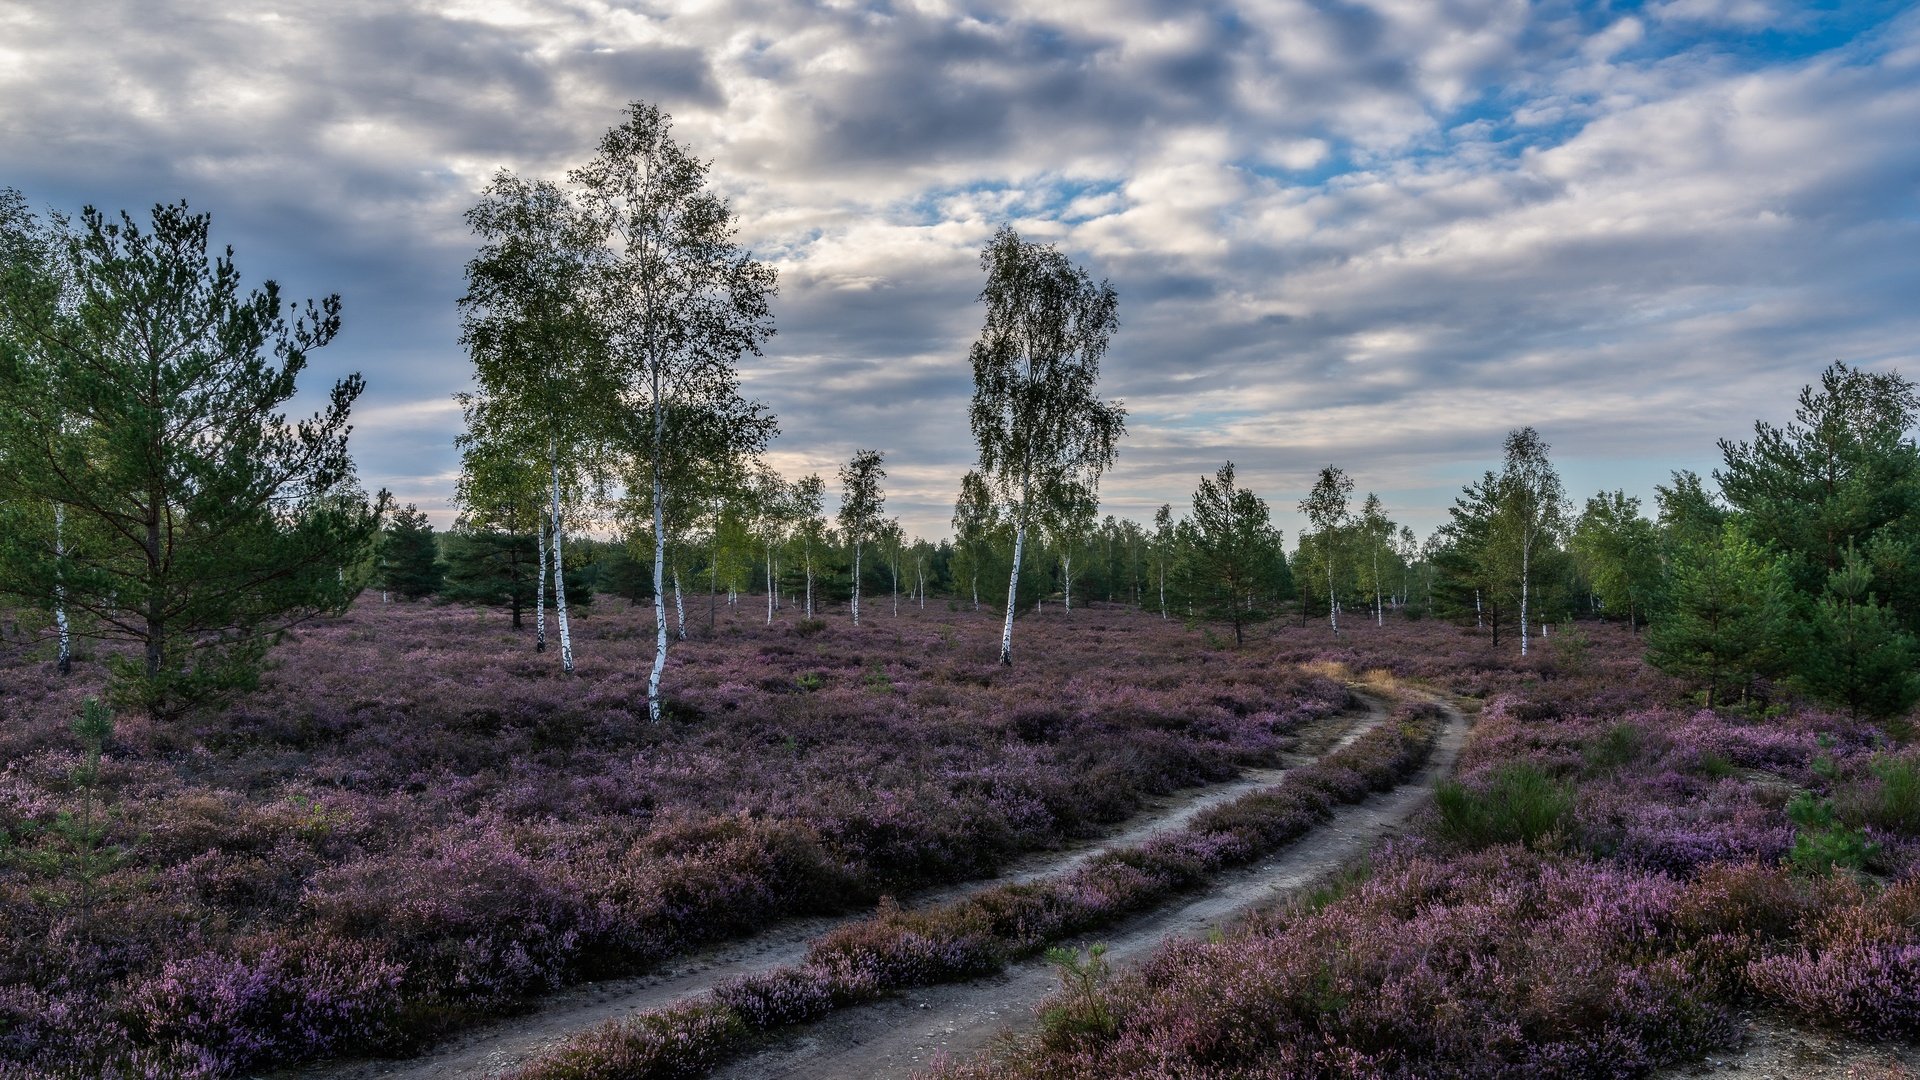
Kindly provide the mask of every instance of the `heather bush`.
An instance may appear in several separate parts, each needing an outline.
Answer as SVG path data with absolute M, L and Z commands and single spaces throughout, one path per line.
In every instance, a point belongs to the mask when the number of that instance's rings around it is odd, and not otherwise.
M 1731 1012 L 1711 1001 L 1682 956 L 1649 957 L 1649 947 L 1676 940 L 1672 915 L 1680 887 L 1663 876 L 1616 870 L 1590 861 L 1502 847 L 1442 861 L 1414 848 L 1384 855 L 1373 876 L 1328 908 L 1284 914 L 1217 942 L 1170 942 L 1145 965 L 1091 991 L 1076 988 L 1081 1013 L 1111 1016 L 1108 1033 L 1078 1029 L 1068 1038 L 1042 1039 L 1023 1053 L 997 1063 L 948 1067 L 938 1076 L 1067 1077 L 1278 1075 L 1291 1077 L 1608 1076 L 1639 1073 L 1727 1040 L 1735 1029 Z
M 1920 1033 L 1920 880 L 1911 878 L 1874 892 L 1857 887 L 1805 916 L 1799 944 L 1753 960 L 1746 970 L 1754 991 L 1765 999 L 1817 1019 L 1864 1034 L 1912 1036 Z
M 1148 907 L 1224 867 L 1244 863 L 1292 839 L 1329 812 L 1326 776 L 1360 776 L 1369 780 L 1348 802 L 1414 771 L 1429 752 L 1444 713 L 1419 705 L 1401 709 L 1395 722 L 1376 727 L 1313 766 L 1296 769 L 1281 783 L 1198 815 L 1186 828 L 1132 848 L 1105 851 L 1078 868 L 1041 881 L 995 887 L 942 906 L 911 910 L 887 900 L 873 917 L 832 930 L 811 944 L 804 964 L 726 983 L 711 996 L 712 1003 L 744 1028 L 763 1029 L 816 1017 L 832 1007 L 858 1002 L 898 989 L 988 973 L 1064 937 L 1086 932 Z M 552 1072 L 555 1068 L 601 1069 L 596 1053 L 612 1059 L 640 1061 L 683 1023 L 710 1023 L 710 1013 L 682 1009 L 646 1015 L 632 1025 L 637 1051 L 619 1045 L 619 1029 L 603 1030 L 515 1073 L 514 1080 L 545 1080 L 551 1076 L 604 1075 L 599 1072 Z M 1098 955 L 1059 954 L 1072 994 L 1050 1026 L 1062 1039 L 1101 1034 L 1103 962 Z M 629 1080 L 677 1074 L 669 1067 L 640 1064 L 624 1075 Z M 677 1037 L 697 1041 L 699 1034 L 689 1029 Z
M 859 631 L 837 623 L 764 626 L 723 613 L 713 631 L 686 643 L 667 722 L 647 724 L 644 701 L 652 610 L 598 611 L 577 624 L 577 677 L 561 680 L 500 617 L 463 607 L 369 604 L 293 631 L 258 692 L 228 708 L 164 726 L 124 717 L 107 740 L 94 797 L 116 809 L 94 850 L 126 853 L 89 876 L 90 929 L 76 926 L 72 851 L 60 871 L 13 857 L 0 870 L 0 1060 L 39 1071 L 110 1072 L 216 1075 L 355 1048 L 403 1049 L 571 980 L 631 972 L 691 946 L 793 914 L 856 909 L 881 896 L 988 873 L 1015 855 L 1094 834 L 1157 795 L 1278 761 L 1300 725 L 1348 707 L 1344 686 L 1249 653 L 1214 654 L 1180 628 L 1106 608 L 1077 612 L 1012 672 L 996 666 L 989 616 L 911 613 Z M 17 853 L 49 849 L 62 813 L 79 822 L 84 802 L 70 775 L 86 762 L 66 728 L 104 672 L 84 660 L 67 681 L 16 664 L 0 668 L 0 829 Z M 273 1009 L 322 986 L 326 1015 L 282 1032 Z M 333 959 L 313 959 L 290 944 L 311 938 Z

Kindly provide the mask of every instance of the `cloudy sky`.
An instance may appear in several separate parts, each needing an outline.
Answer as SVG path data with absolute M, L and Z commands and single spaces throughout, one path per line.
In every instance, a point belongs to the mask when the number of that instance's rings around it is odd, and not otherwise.
M 293 295 L 343 294 L 346 330 L 312 365 L 316 383 L 356 369 L 368 376 L 353 441 L 364 479 L 449 521 L 459 415 L 451 396 L 469 384 L 454 305 L 473 244 L 460 216 L 495 169 L 560 177 L 635 98 L 660 103 L 735 206 L 745 243 L 779 267 L 778 335 L 745 384 L 779 414 L 778 468 L 827 474 L 859 445 L 887 452 L 891 509 L 922 534 L 943 535 L 960 473 L 971 463 L 966 349 L 980 326 L 978 249 L 1001 221 L 1057 244 L 1119 290 L 1122 320 L 1102 381 L 1132 413 L 1105 509 L 1142 519 L 1230 457 L 1293 538 L 1296 502 L 1320 465 L 1337 462 L 1420 530 L 1434 525 L 1462 482 L 1493 466 L 1509 427 L 1539 427 L 1575 495 L 1617 485 L 1644 495 L 1674 467 L 1711 468 L 1714 440 L 1787 415 L 1795 391 L 1832 358 L 1920 377 L 1920 18 L 1903 2 L 1710 0 L 1594 4 L 1508 0 L 872 0 L 534 0 L 267 2 L 17 0 L 0 6 L 0 180 L 44 208 L 139 208 L 183 198 L 207 211 L 249 278 L 276 277 Z

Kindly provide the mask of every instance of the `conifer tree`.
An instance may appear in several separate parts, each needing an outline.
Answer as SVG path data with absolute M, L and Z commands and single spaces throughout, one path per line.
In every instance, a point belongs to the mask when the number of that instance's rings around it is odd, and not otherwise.
M 440 560 L 435 533 L 424 512 L 410 502 L 394 515 L 383 532 L 379 543 L 380 587 L 409 600 L 421 599 L 438 593 L 443 586 L 446 566 Z
M 1757 679 L 1779 673 L 1790 611 L 1787 579 L 1779 559 L 1744 536 L 1735 522 L 1727 522 L 1715 540 L 1686 543 L 1669 569 L 1665 609 L 1648 629 L 1648 660 L 1659 669 L 1705 686 L 1707 706 L 1722 704 L 1735 692 L 1744 694 Z
M 265 652 L 286 628 L 315 615 L 343 610 L 365 581 L 359 574 L 383 508 L 358 489 L 347 447 L 348 413 L 365 385 L 357 374 L 338 381 L 313 417 L 290 421 L 283 411 L 312 352 L 330 343 L 341 328 L 338 296 L 300 307 L 285 305 L 274 281 L 244 292 L 230 252 L 209 253 L 210 218 L 177 204 L 156 206 L 146 228 L 124 213 L 117 222 L 88 207 L 77 227 L 60 230 L 56 268 L 9 268 L 0 279 L 0 500 L 12 507 L 56 507 L 60 529 L 0 534 L 0 588 L 35 606 L 60 601 L 87 615 L 87 633 L 136 644 L 138 657 L 114 661 L 113 694 L 159 719 L 252 685 Z

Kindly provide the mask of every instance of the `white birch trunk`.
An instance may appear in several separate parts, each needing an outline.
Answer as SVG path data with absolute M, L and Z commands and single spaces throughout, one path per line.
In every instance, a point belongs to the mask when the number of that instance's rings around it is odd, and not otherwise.
M 1522 583 L 1520 606 L 1520 651 L 1523 658 L 1528 654 L 1528 611 L 1530 567 L 1530 543 L 1523 540 Z
M 854 545 L 854 560 L 852 580 L 851 606 L 852 622 L 855 627 L 859 626 L 859 611 L 861 568 L 861 545 L 857 540 Z
M 1014 546 L 1008 598 L 1005 612 L 1000 659 L 1002 665 L 1011 666 L 1011 644 L 1017 600 L 1017 590 L 1024 545 L 1025 528 L 1024 523 L 1016 524 L 1016 541 Z
M 655 538 L 653 566 L 653 583 L 656 599 L 656 649 L 649 675 L 648 688 L 648 705 L 650 722 L 658 723 L 661 718 L 661 680 L 669 649 L 665 603 L 666 543 L 663 504 L 663 484 L 660 473 L 658 449 L 662 433 L 662 418 L 656 409 L 655 424 L 655 440 L 656 450 L 651 468 L 652 486 L 653 523 Z M 680 602 L 677 568 L 674 574 L 676 607 Z M 684 608 L 680 607 L 681 636 L 684 640 Z
M 1373 554 L 1373 575 L 1375 579 L 1376 591 L 1376 618 L 1377 626 L 1384 626 L 1384 621 L 1380 577 L 1378 562 L 1378 546 L 1376 545 Z
M 1327 578 L 1329 593 L 1330 621 L 1333 633 L 1337 636 L 1339 632 L 1337 616 L 1339 608 L 1334 585 L 1334 577 L 1331 559 L 1331 536 L 1327 541 L 1328 549 L 1326 553 Z
M 551 517 L 553 532 L 552 546 L 556 617 L 561 647 L 562 669 L 564 673 L 572 673 L 574 664 L 564 586 L 563 551 L 564 526 L 561 505 L 561 489 L 557 455 L 557 439 L 550 437 L 550 464 L 552 487 L 552 510 Z
M 899 568 L 897 558 L 891 565 L 892 597 L 892 615 L 897 618 L 899 611 Z
M 809 542 L 806 550 L 805 559 L 805 615 L 810 621 L 814 616 L 814 602 L 813 573 L 811 561 L 811 550 Z
M 1166 593 L 1166 567 L 1163 559 L 1159 577 L 1159 597 L 1162 616 L 1164 621 L 1169 618 Z
M 1064 607 L 1067 614 L 1071 614 L 1071 583 L 1072 579 L 1071 566 L 1071 556 L 1063 555 L 1062 559 L 1064 583 Z
M 683 641 L 687 640 L 686 617 L 683 592 L 677 566 L 672 571 L 677 622 L 677 639 Z
M 66 595 L 64 580 L 64 507 L 56 502 L 54 507 L 55 527 L 55 554 L 54 617 L 58 634 L 57 672 L 62 675 L 70 674 L 72 665 L 71 632 L 65 603 Z
M 545 521 L 537 521 L 538 560 L 539 564 L 536 579 L 536 652 L 544 652 L 546 645 L 545 599 L 548 570 L 547 529 Z
M 776 589 L 773 572 L 772 549 L 770 545 L 767 550 L 767 562 L 768 584 L 766 626 L 772 626 L 775 605 Z
M 1476 587 L 1475 594 L 1476 630 L 1484 629 L 1481 593 Z

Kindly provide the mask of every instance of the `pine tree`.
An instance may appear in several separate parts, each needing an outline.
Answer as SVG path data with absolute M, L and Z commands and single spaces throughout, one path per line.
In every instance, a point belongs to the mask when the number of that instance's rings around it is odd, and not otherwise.
M 1844 551 L 1841 565 L 1829 574 L 1827 590 L 1814 607 L 1803 647 L 1796 651 L 1794 666 L 1798 683 L 1813 696 L 1845 706 L 1856 720 L 1864 716 L 1884 717 L 1901 715 L 1920 700 L 1920 674 L 1915 673 L 1920 654 L 1913 636 L 1903 631 L 1893 612 L 1878 601 L 1872 590 L 1874 575 L 1865 558 L 1850 546 Z
M 424 512 L 410 502 L 391 519 L 383 533 L 379 545 L 380 587 L 393 592 L 408 600 L 415 600 L 434 595 L 443 588 L 446 566 L 440 560 L 435 533 Z
M 331 343 L 341 326 L 338 296 L 290 310 L 272 281 L 245 293 L 231 253 L 209 254 L 210 219 L 180 204 L 155 206 L 148 229 L 124 213 L 116 223 L 90 207 L 60 241 L 57 269 L 0 277 L 0 499 L 14 507 L 58 507 L 59 532 L 0 534 L 0 588 L 32 604 L 48 604 L 53 596 L 88 616 L 89 634 L 134 643 L 140 655 L 113 661 L 113 695 L 160 719 L 253 685 L 266 651 L 286 628 L 313 616 L 343 610 L 365 581 L 359 574 L 383 509 L 358 488 L 347 449 L 348 413 L 365 385 L 357 374 L 336 382 L 318 414 L 290 423 L 283 411 L 312 352 Z
M 1705 686 L 1709 708 L 1725 702 L 1736 692 L 1744 695 L 1756 680 L 1780 673 L 1790 610 L 1787 580 L 1779 559 L 1743 535 L 1736 524 L 1729 521 L 1713 541 L 1686 543 L 1669 569 L 1664 610 L 1648 629 L 1648 661 L 1660 669 Z
M 1244 625 L 1270 617 L 1271 609 L 1259 601 L 1271 595 L 1273 551 L 1280 546 L 1280 539 L 1270 524 L 1268 506 L 1252 492 L 1236 485 L 1234 465 L 1227 461 L 1212 478 L 1202 477 L 1192 499 L 1190 542 L 1182 566 L 1182 592 L 1192 600 L 1200 617 L 1232 624 L 1236 646 L 1244 644 Z

